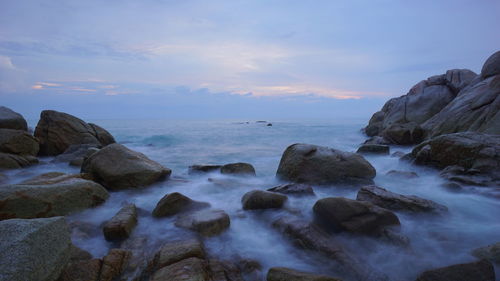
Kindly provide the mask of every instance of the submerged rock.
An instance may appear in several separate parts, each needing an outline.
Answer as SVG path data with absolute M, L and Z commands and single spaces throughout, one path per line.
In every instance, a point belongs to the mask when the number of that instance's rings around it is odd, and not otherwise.
M 394 177 L 409 179 L 417 178 L 419 177 L 417 173 L 409 171 L 408 171 L 390 170 L 390 171 L 386 173 L 386 175 Z
M 27 131 L 27 123 L 23 116 L 20 114 L 6 107 L 2 106 L 0 106 L 0 128 L 8 129 L 19 130 Z
M 472 251 L 472 255 L 478 258 L 482 259 L 486 259 L 490 261 L 499 265 L 500 265 L 500 242 L 498 242 L 487 246 L 478 248 Z
M 116 240 L 122 240 L 128 238 L 133 230 L 137 224 L 137 210 L 135 204 L 128 204 L 119 210 L 117 214 L 110 219 L 110 220 L 106 222 L 103 228 L 103 233 L 106 239 L 111 241 Z
M 153 216 L 158 217 L 165 217 L 174 215 L 180 213 L 190 211 L 198 210 L 210 207 L 210 203 L 195 201 L 177 192 L 176 192 L 165 195 L 158 203 L 152 213 Z
M 17 155 L 13 154 L 3 153 L 0 152 L 0 169 L 17 169 L 33 165 L 38 163 L 39 162 L 37 158 L 32 156 L 26 155 Z
M 315 195 L 314 191 L 311 185 L 294 183 L 288 183 L 290 184 L 285 184 L 277 186 L 274 187 L 267 190 L 268 191 L 292 195 Z
M 203 245 L 198 239 L 189 239 L 185 240 L 172 241 L 165 244 L 161 248 L 155 255 L 151 266 L 153 271 L 155 271 L 166 266 L 176 263 L 182 260 L 194 257 L 202 259 L 206 258 L 205 257 L 205 253 Z
M 246 193 L 241 199 L 244 211 L 245 210 L 267 209 L 274 208 L 281 208 L 287 199 L 288 198 L 284 195 L 274 193 L 260 190 L 254 190 Z
M 208 164 L 198 164 L 190 166 L 189 166 L 188 170 L 188 174 L 192 175 L 194 174 L 207 173 L 211 172 L 218 171 L 221 169 L 222 165 Z
M 364 144 L 358 148 L 357 153 L 366 154 L 375 154 L 388 155 L 390 152 L 390 148 L 388 145 L 370 144 Z
M 205 236 L 214 236 L 219 234 L 225 230 L 230 227 L 230 219 L 228 215 L 222 210 L 201 210 L 178 217 L 175 223 L 176 226 L 189 229 L 197 232 Z
M 269 269 L 267 276 L 267 281 L 342 281 L 339 279 L 335 278 L 324 275 L 321 275 L 299 271 L 293 269 L 281 267 L 274 267 Z
M 0 129 L 0 152 L 19 155 L 23 155 L 36 156 L 39 150 L 39 145 L 37 140 L 31 135 L 27 132 L 22 130 L 4 129 Z
M 171 174 L 171 170 L 148 158 L 144 154 L 133 151 L 120 144 L 111 144 L 101 149 L 86 159 L 83 164 L 81 170 L 82 172 L 91 174 L 95 180 L 111 190 L 118 190 L 130 188 L 138 188 L 147 186 L 164 179 L 168 178 Z
M 494 269 L 491 263 L 485 260 L 470 263 L 453 265 L 436 269 L 426 271 L 419 275 L 416 281 L 495 281 L 495 274 Z
M 245 175 L 250 176 L 254 176 L 256 175 L 254 167 L 250 164 L 246 163 L 240 163 L 234 163 L 223 165 L 220 170 L 222 174 L 236 175 L 240 175 L 244 176 Z
M 359 154 L 346 152 L 326 147 L 307 144 L 295 144 L 288 147 L 283 154 L 276 175 L 279 179 L 301 183 L 320 184 L 371 184 L 376 174 L 376 172 L 372 165 Z

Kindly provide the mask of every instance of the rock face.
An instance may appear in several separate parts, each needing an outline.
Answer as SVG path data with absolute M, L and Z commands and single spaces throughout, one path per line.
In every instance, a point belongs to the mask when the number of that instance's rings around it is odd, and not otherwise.
M 222 174 L 238 175 L 245 176 L 254 176 L 256 175 L 254 167 L 250 164 L 246 163 L 230 163 L 232 164 L 227 164 L 222 166 L 220 170 Z
M 472 251 L 472 255 L 478 258 L 482 259 L 486 259 L 490 261 L 499 265 L 500 265 L 500 242 L 497 242 L 497 243 L 476 249 Z
M 491 263 L 485 260 L 480 261 L 471 263 L 454 265 L 450 266 L 427 271 L 423 272 L 415 281 L 495 281 L 495 274 L 494 269 Z
M 70 259 L 71 245 L 70 234 L 69 229 L 63 217 L 55 217 L 57 218 L 34 219 L 27 220 L 23 219 L 13 219 L 0 222 L 0 262 L 0 281 L 35 280 L 52 281 L 57 280 L 61 272 Z
M 79 144 L 92 144 L 99 147 L 104 146 L 114 141 L 113 137 L 105 130 L 95 125 L 91 125 L 74 116 L 64 113 L 51 110 L 46 110 L 41 112 L 41 116 L 34 133 L 40 142 L 40 155 L 57 155 L 63 153 L 70 145 Z
M 339 230 L 344 230 L 349 232 L 365 234 L 379 234 L 387 227 L 400 225 L 398 217 L 393 213 L 385 209 L 368 202 L 358 201 L 340 197 L 331 197 L 318 200 L 313 207 L 314 214 L 319 221 L 328 228 Z
M 372 165 L 364 159 L 360 154 L 345 152 L 326 147 L 307 144 L 295 144 L 288 147 L 283 154 L 276 174 L 279 179 L 300 183 L 321 184 L 359 184 L 357 183 L 369 184 L 373 183 L 376 172 Z
M 246 210 L 267 209 L 274 208 L 281 208 L 287 199 L 288 198 L 284 195 L 274 193 L 260 190 L 254 190 L 244 194 L 241 200 L 242 201 L 243 209 Z
M 39 145 L 37 140 L 27 132 L 22 130 L 4 129 L 0 129 L 0 152 L 20 155 L 24 155 L 37 156 L 39 149 Z
M 178 262 L 182 260 L 194 257 L 202 259 L 206 258 L 202 243 L 196 239 L 187 239 L 189 240 L 174 241 L 166 243 L 162 247 L 155 255 L 152 263 L 152 267 L 154 271 L 161 268 Z
M 158 203 L 152 213 L 153 216 L 158 217 L 165 217 L 174 215 L 180 213 L 189 211 L 198 210 L 210 207 L 209 203 L 195 201 L 177 192 L 176 192 L 165 195 Z
M 26 155 L 25 156 L 21 155 L 17 155 L 5 153 L 0 153 L 0 169 L 16 169 L 25 167 L 33 165 L 38 163 L 39 162 L 37 158 L 32 156 Z
M 357 153 L 366 154 L 376 154 L 387 155 L 390 153 L 390 149 L 388 145 L 370 144 L 364 144 L 358 148 Z
M 116 240 L 122 240 L 128 238 L 133 230 L 137 224 L 137 212 L 135 204 L 128 204 L 119 210 L 119 212 L 104 225 L 103 230 L 104 235 L 106 239 L 111 241 Z
M 19 130 L 27 131 L 27 123 L 26 121 L 21 114 L 17 113 L 6 107 L 2 106 L 0 106 L 0 128 Z
M 205 236 L 211 236 L 218 235 L 229 227 L 230 223 L 230 219 L 228 215 L 222 210 L 202 210 L 196 212 L 183 215 L 178 218 L 175 223 L 176 226 L 189 229 L 197 232 Z
M 133 151 L 120 144 L 111 144 L 101 149 L 97 152 L 93 154 L 84 161 L 81 171 L 92 175 L 96 181 L 100 183 L 107 188 L 113 190 L 118 190 L 130 188 L 138 188 L 147 186 L 169 177 L 171 173 L 171 170 L 148 158 L 144 154 Z
M 302 272 L 288 268 L 280 267 L 274 267 L 269 269 L 267 276 L 267 281 L 340 281 L 340 279 L 335 278 L 323 275 L 319 275 L 311 273 Z
M 313 189 L 312 186 L 305 184 L 289 183 L 291 184 L 285 184 L 273 187 L 273 188 L 268 189 L 268 191 L 292 195 L 313 195 L 315 194 Z
M 36 218 L 68 215 L 68 214 L 88 208 L 96 206 L 104 202 L 109 196 L 108 192 L 100 185 L 94 182 L 83 179 L 78 175 L 68 175 L 57 173 L 52 173 L 45 177 L 41 177 L 19 184 L 0 186 L 0 219 L 19 218 Z
M 362 187 L 358 192 L 356 200 L 369 202 L 380 207 L 391 210 L 397 211 L 420 212 L 430 212 L 440 213 L 448 211 L 447 207 L 430 200 L 411 195 L 402 195 L 391 192 L 383 188 L 372 185 Z

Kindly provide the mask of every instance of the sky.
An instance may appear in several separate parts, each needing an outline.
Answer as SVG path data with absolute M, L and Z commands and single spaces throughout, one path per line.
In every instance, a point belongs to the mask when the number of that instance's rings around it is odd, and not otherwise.
M 30 118 L 35 118 L 43 108 L 64 111 L 86 118 L 177 118 L 181 119 L 294 118 L 327 118 L 354 117 L 368 118 L 390 98 L 402 95 L 419 81 L 453 68 L 467 68 L 479 73 L 485 60 L 500 48 L 500 0 L 441 0 L 405 1 L 397 0 L 349 1 L 331 0 L 327 1 L 219 0 L 202 1 L 190 0 L 175 1 L 165 0 L 43 0 L 0 0 L 0 105 L 6 105 Z

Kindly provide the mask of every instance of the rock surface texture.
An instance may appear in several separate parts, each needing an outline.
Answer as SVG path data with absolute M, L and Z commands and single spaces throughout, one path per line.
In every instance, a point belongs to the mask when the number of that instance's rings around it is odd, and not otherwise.
M 2 106 L 0 106 L 0 128 L 19 130 L 27 131 L 27 123 L 23 116 L 20 114 L 6 107 Z
M 119 212 L 108 221 L 106 223 L 103 228 L 103 233 L 106 239 L 111 241 L 116 240 L 122 240 L 128 238 L 133 230 L 137 224 L 137 210 L 135 204 L 128 204 L 119 210 Z
M 495 281 L 495 274 L 494 269 L 491 263 L 485 260 L 480 261 L 471 263 L 453 265 L 441 268 L 426 271 L 421 274 L 415 281 Z

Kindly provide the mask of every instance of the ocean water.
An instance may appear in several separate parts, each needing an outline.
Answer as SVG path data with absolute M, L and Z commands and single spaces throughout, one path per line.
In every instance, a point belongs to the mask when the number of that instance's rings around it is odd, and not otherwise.
M 117 246 L 104 240 L 100 227 L 117 212 L 124 203 L 133 202 L 141 209 L 138 225 L 131 238 L 145 238 L 144 251 L 153 253 L 165 242 L 192 234 L 174 226 L 174 218 L 153 219 L 149 214 L 165 194 L 177 191 L 195 200 L 209 202 L 213 208 L 224 209 L 231 217 L 231 228 L 219 236 L 204 239 L 209 255 L 222 259 L 248 258 L 257 260 L 262 264 L 264 273 L 272 266 L 282 266 L 320 273 L 338 275 L 327 259 L 293 247 L 292 243 L 271 227 L 271 223 L 279 216 L 293 214 L 312 220 L 312 207 L 318 199 L 331 196 L 340 196 L 355 199 L 358 188 L 342 188 L 337 186 L 315 187 L 316 197 L 290 197 L 283 210 L 245 211 L 241 210 L 241 196 L 252 189 L 267 189 L 281 183 L 274 177 L 282 154 L 286 147 L 294 143 L 308 143 L 327 146 L 341 150 L 354 152 L 366 138 L 360 131 L 367 120 L 354 120 L 270 121 L 274 126 L 245 120 L 205 121 L 134 120 L 90 120 L 109 130 L 119 142 L 172 169 L 172 180 L 161 182 L 145 189 L 112 192 L 109 200 L 101 206 L 69 216 L 67 221 L 76 225 L 83 225 L 92 231 L 85 233 L 74 231 L 72 239 L 75 244 L 98 257 L 105 255 L 109 248 Z M 433 200 L 449 207 L 449 213 L 443 216 L 429 215 L 413 215 L 396 212 L 401 222 L 401 233 L 409 237 L 411 245 L 410 249 L 387 244 L 371 238 L 354 236 L 344 233 L 336 235 L 348 252 L 366 264 L 386 274 L 393 280 L 414 280 L 419 273 L 427 269 L 476 260 L 470 253 L 472 249 L 500 241 L 500 201 L 492 196 L 486 187 L 464 192 L 449 190 L 442 186 L 444 182 L 435 170 L 411 165 L 391 156 L 366 156 L 367 160 L 377 169 L 376 184 L 397 193 L 414 195 Z M 226 176 L 216 173 L 193 176 L 187 174 L 188 166 L 195 164 L 224 164 L 234 162 L 249 162 L 255 167 L 257 174 L 255 178 L 242 178 Z M 41 164 L 33 167 L 8 173 L 11 182 L 15 183 L 38 174 L 53 171 L 75 173 L 80 171 L 63 163 L 51 163 L 52 158 L 43 158 Z M 413 179 L 398 179 L 384 175 L 391 170 L 414 171 L 420 176 Z M 392 146 L 391 152 L 400 151 L 409 152 L 412 148 Z

